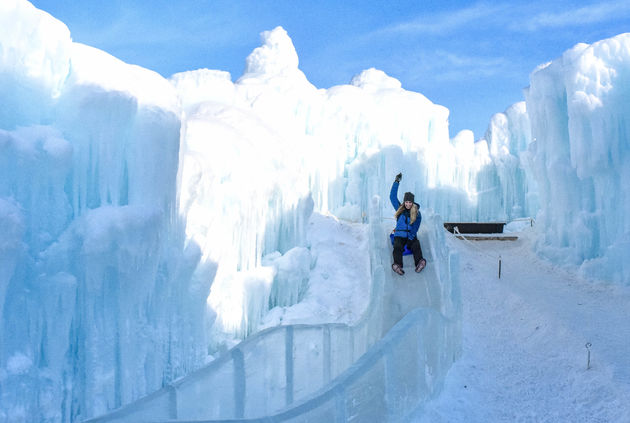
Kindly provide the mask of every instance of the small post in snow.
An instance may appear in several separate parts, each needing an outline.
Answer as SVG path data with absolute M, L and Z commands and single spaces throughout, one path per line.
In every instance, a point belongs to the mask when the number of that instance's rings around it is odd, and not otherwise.
M 590 358 L 591 354 L 590 347 L 593 345 L 589 342 L 588 341 L 585 345 L 585 348 L 586 346 L 588 352 L 587 355 L 587 370 L 591 369 L 590 368 Z
M 501 276 L 501 266 L 502 264 L 501 259 L 501 255 L 499 255 L 498 262 L 498 277 L 500 280 Z

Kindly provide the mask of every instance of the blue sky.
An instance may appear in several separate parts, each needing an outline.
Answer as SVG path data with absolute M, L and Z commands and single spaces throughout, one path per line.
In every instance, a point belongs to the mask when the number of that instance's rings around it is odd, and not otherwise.
M 524 99 L 523 90 L 529 83 L 529 74 L 537 65 L 555 59 L 578 42 L 592 43 L 630 30 L 630 0 L 593 1 L 513 0 L 480 1 L 418 0 L 389 1 L 359 0 L 117 0 L 77 2 L 73 0 L 34 0 L 33 5 L 50 13 L 68 26 L 75 41 L 98 47 L 121 59 L 156 71 L 167 77 L 176 72 L 204 68 L 228 70 L 235 81 L 242 73 L 247 55 L 260 44 L 260 32 L 282 25 L 292 39 L 300 59 L 300 67 L 312 83 L 321 89 L 348 83 L 354 75 L 367 68 L 375 67 L 400 80 L 405 89 L 421 92 L 432 101 L 450 108 L 450 132 L 452 137 L 461 129 L 473 129 L 476 138 L 482 137 L 492 114 L 503 111 L 513 103 Z

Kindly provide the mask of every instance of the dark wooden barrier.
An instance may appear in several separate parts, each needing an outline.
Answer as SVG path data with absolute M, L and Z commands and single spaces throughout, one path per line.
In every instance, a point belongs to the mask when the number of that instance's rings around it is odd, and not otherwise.
M 449 232 L 454 233 L 454 228 L 457 227 L 460 234 L 484 234 L 503 233 L 503 229 L 506 222 L 445 222 L 444 226 Z

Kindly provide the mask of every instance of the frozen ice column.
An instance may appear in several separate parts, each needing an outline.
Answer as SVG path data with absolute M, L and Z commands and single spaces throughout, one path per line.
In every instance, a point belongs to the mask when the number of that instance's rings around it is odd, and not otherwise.
M 630 279 L 630 268 L 626 257 L 630 240 L 630 217 L 627 212 L 630 207 L 630 187 L 626 182 L 630 174 L 629 160 L 630 114 L 627 104 L 630 97 L 630 34 L 625 33 L 590 45 L 580 44 L 567 51 L 558 59 L 535 70 L 530 77 L 530 86 L 526 94 L 528 112 L 532 126 L 534 170 L 540 193 L 541 212 L 538 221 L 543 239 L 538 247 L 539 251 L 556 262 L 580 266 L 585 275 L 627 284 Z

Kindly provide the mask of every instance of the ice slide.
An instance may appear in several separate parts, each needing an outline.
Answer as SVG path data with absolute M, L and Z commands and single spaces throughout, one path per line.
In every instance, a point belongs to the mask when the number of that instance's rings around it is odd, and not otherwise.
M 440 310 L 441 301 L 440 292 L 440 281 L 436 268 L 436 261 L 432 248 L 433 244 L 427 231 L 423 229 L 418 233 L 424 256 L 427 261 L 427 267 L 419 274 L 414 271 L 414 261 L 412 255 L 403 256 L 403 266 L 406 272 L 402 277 L 389 269 L 392 261 L 391 254 L 392 246 L 386 241 L 384 246 L 379 246 L 380 250 L 378 255 L 383 266 L 387 271 L 385 272 L 386 278 L 384 297 L 384 304 L 383 323 L 385 332 L 391 328 L 408 313 L 415 308 L 419 307 Z M 383 234 L 391 230 L 391 225 L 383 224 Z
M 449 252 L 444 241 L 442 225 L 438 217 L 425 218 L 419 235 L 428 265 L 422 273 L 408 272 L 402 277 L 391 273 L 391 245 L 386 235 L 391 228 L 381 217 L 379 199 L 374 197 L 370 213 L 370 231 L 372 286 L 369 306 L 361 320 L 354 326 L 334 324 L 279 326 L 262 331 L 246 339 L 228 353 L 201 369 L 146 397 L 102 417 L 91 419 L 89 423 L 190 421 L 203 422 L 347 422 L 393 422 L 402 421 L 440 389 L 447 371 L 461 350 L 461 310 L 457 272 L 457 256 Z M 414 260 L 409 256 L 404 259 L 408 269 L 413 267 L 405 260 Z

